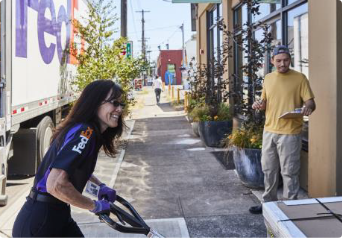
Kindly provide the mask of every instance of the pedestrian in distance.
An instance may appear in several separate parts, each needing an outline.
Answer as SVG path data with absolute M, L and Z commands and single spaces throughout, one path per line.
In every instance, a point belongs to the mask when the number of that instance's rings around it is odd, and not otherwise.
M 70 205 L 89 210 L 96 215 L 110 212 L 110 202 L 114 202 L 116 198 L 116 191 L 108 187 L 97 178 L 93 174 L 100 148 L 102 147 L 107 155 L 114 156 L 115 152 L 114 140 L 120 137 L 123 131 L 124 123 L 122 116 L 123 109 L 125 105 L 122 100 L 123 90 L 111 80 L 98 80 L 87 85 L 66 118 L 57 128 L 52 137 L 50 147 L 43 159 L 35 178 L 33 187 L 25 203 L 21 209 L 15 221 L 12 236 L 17 237 L 83 237 L 81 230 L 71 216 Z M 92 200 L 82 194 L 88 180 L 99 186 L 98 199 Z
M 299 183 L 300 159 L 301 145 L 302 143 L 301 134 L 303 122 L 303 117 L 289 119 L 279 118 L 283 114 L 290 111 L 294 111 L 297 108 L 302 108 L 301 113 L 305 116 L 309 116 L 317 108 L 314 99 L 314 95 L 310 87 L 309 82 L 305 75 L 290 68 L 291 60 L 291 56 L 289 50 L 286 46 L 276 46 L 273 51 L 273 55 L 271 61 L 277 70 L 266 75 L 264 80 L 263 89 L 260 101 L 253 102 L 252 108 L 256 110 L 265 110 L 266 119 L 264 127 L 262 149 L 262 155 L 261 162 L 264 175 L 264 180 L 265 190 L 262 197 L 262 202 L 277 201 L 277 194 L 279 175 L 279 169 L 283 180 L 283 196 L 285 200 L 297 199 L 300 186 Z M 249 211 L 254 214 L 262 214 L 262 205 L 250 207 Z
M 154 89 L 156 97 L 156 101 L 158 105 L 160 101 L 160 97 L 162 89 L 162 81 L 160 77 L 156 76 L 154 82 L 153 80 L 153 85 L 152 85 Z

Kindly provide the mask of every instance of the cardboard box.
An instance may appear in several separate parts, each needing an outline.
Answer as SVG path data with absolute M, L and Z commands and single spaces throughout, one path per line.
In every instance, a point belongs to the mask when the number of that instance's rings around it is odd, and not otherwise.
M 324 205 L 322 205 L 315 199 L 310 199 L 286 201 L 270 202 L 263 204 L 263 213 L 265 224 L 267 228 L 268 236 L 279 237 L 342 237 L 342 222 L 331 214 L 324 206 L 325 206 L 331 211 L 336 214 L 342 214 L 342 197 L 330 197 L 326 198 L 321 198 L 317 199 Z M 338 217 L 342 220 L 342 216 Z

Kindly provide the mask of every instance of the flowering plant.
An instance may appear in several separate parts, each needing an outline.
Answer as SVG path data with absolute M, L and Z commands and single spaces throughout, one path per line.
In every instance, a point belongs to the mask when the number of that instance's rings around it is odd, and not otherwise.
M 230 112 L 229 107 L 228 105 L 224 103 L 220 103 L 218 107 L 211 107 L 204 103 L 195 106 L 193 110 L 191 111 L 190 115 L 193 119 L 193 121 L 226 121 L 231 120 L 231 116 Z
M 233 131 L 226 139 L 226 144 L 228 147 L 233 146 L 240 148 L 261 149 L 262 147 L 262 140 L 263 128 L 259 126 L 252 126 L 254 127 L 244 128 L 240 128 Z

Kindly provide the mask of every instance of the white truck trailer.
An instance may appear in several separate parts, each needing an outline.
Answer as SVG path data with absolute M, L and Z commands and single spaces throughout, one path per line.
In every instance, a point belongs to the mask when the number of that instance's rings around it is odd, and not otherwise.
M 86 6 L 83 0 L 1 0 L 1 42 L 0 119 L 0 205 L 6 205 L 8 198 L 6 194 L 6 182 L 8 174 L 29 175 L 35 174 L 43 156 L 47 150 L 54 126 L 58 124 L 71 103 L 76 98 L 71 86 L 71 81 L 75 76 L 77 60 L 65 50 L 77 40 L 72 21 L 80 16 L 82 11 Z

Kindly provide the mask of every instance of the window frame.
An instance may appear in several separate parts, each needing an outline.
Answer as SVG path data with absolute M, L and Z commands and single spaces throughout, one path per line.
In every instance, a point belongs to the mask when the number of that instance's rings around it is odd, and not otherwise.
M 208 83 L 212 87 L 210 88 L 214 88 L 215 84 L 214 71 L 213 66 L 212 68 L 211 63 L 215 57 L 218 61 L 222 60 L 220 58 L 221 44 L 222 41 L 221 36 L 221 30 L 217 27 L 217 22 L 223 18 L 222 14 L 223 10 L 222 3 L 218 3 L 220 4 L 213 4 L 211 8 L 206 12 L 207 16 L 207 30 L 206 28 L 207 34 L 207 68 L 208 66 L 211 73 L 211 76 Z M 221 97 L 219 91 L 218 96 Z M 217 41 L 214 43 L 215 39 Z M 219 101 L 221 99 L 219 98 L 218 98 Z M 218 81 L 221 79 L 217 79 Z M 216 48 L 215 46 L 216 43 Z

